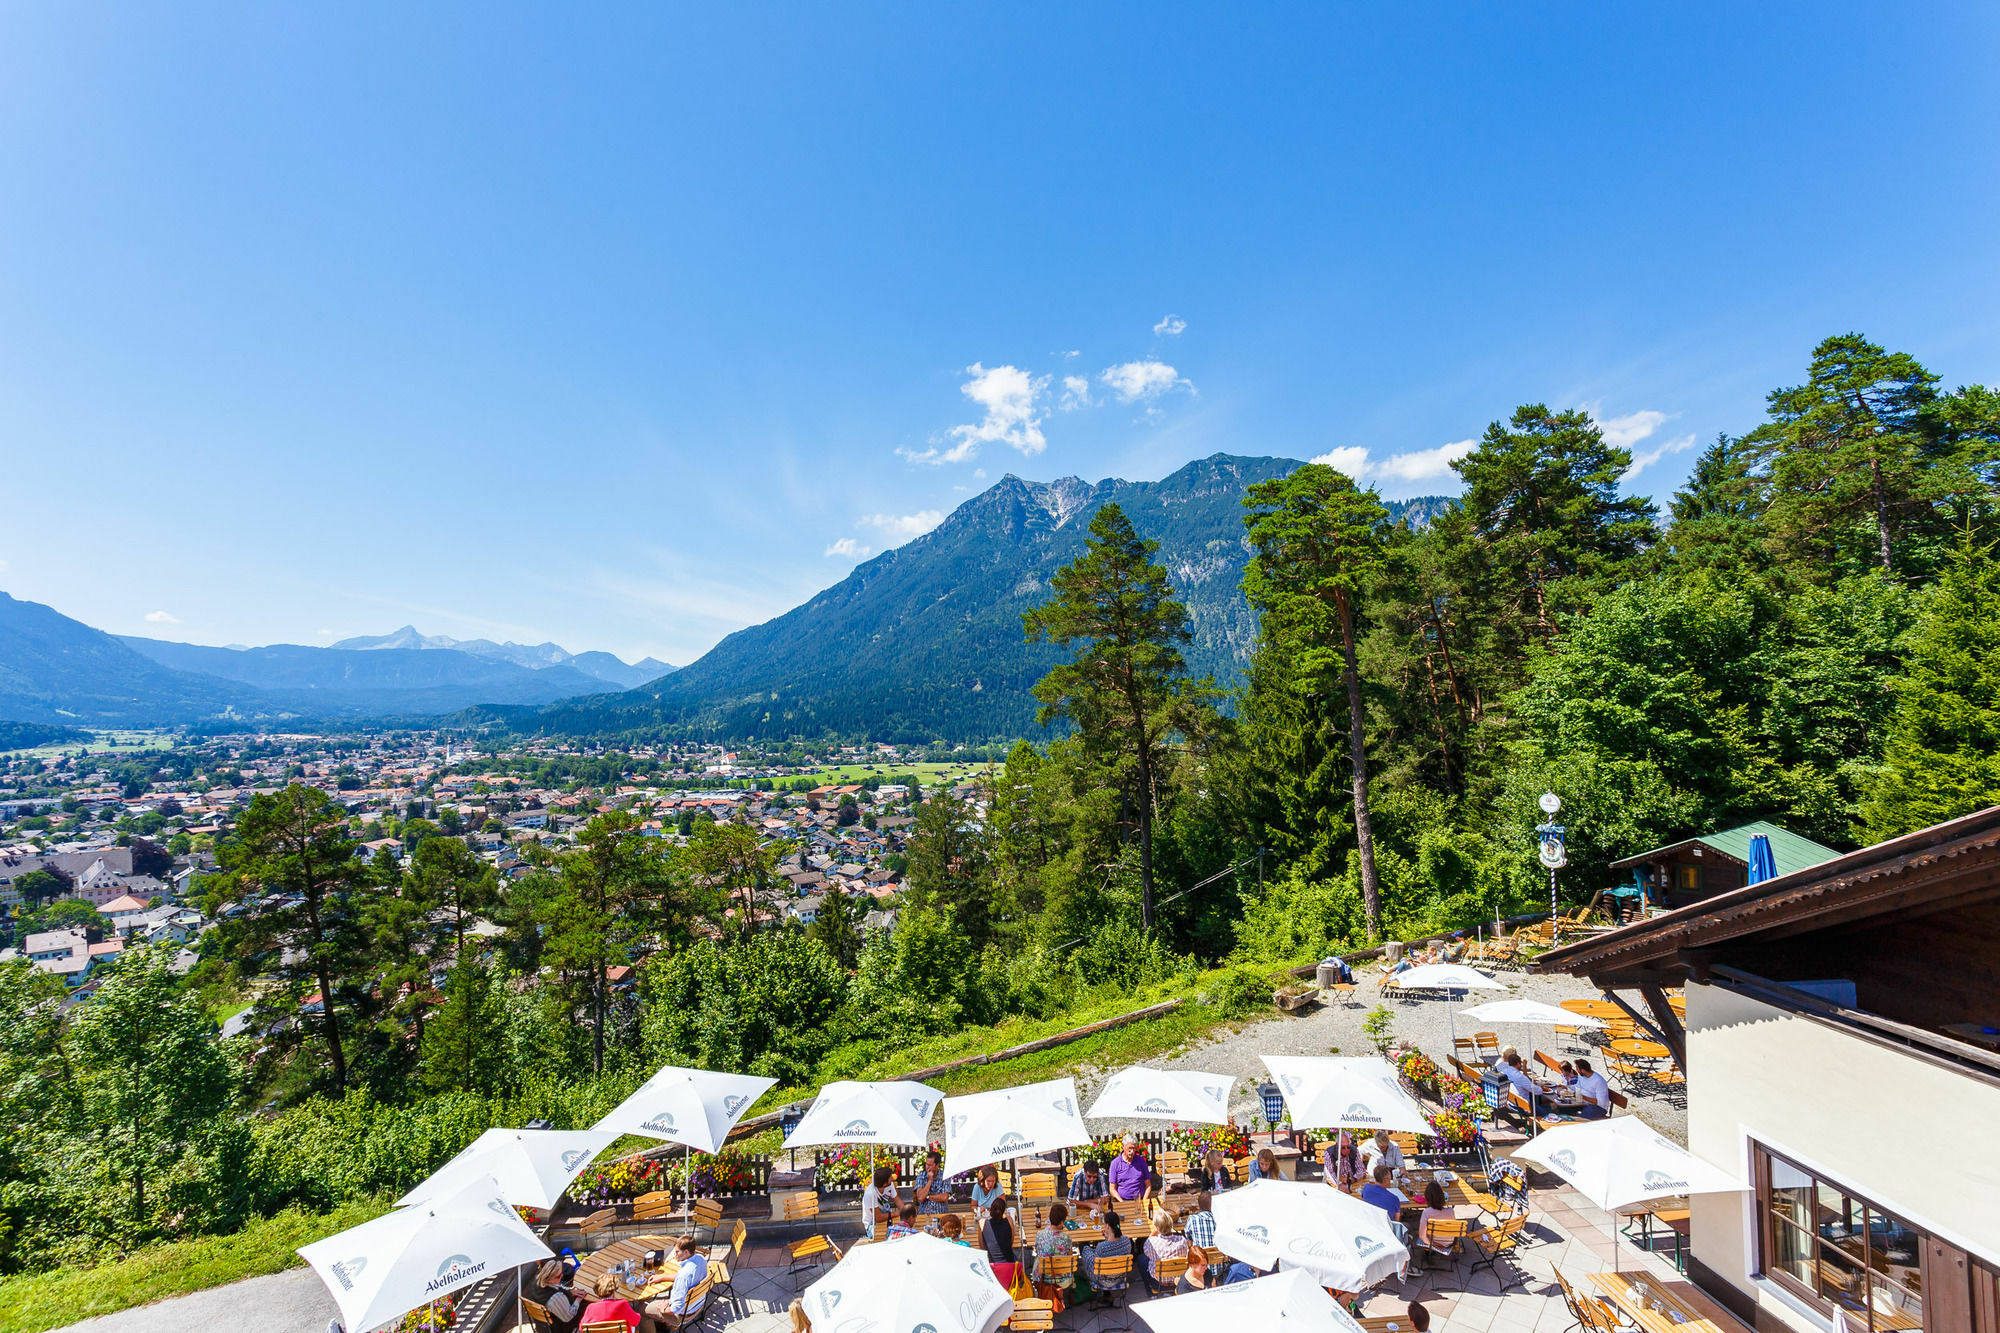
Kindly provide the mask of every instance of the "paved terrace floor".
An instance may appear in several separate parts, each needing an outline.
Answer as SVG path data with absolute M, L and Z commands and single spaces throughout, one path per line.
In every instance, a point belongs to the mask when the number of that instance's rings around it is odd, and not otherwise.
M 1381 1286 L 1364 1307 L 1364 1315 L 1400 1314 L 1411 1300 L 1421 1300 L 1433 1316 L 1432 1329 L 1448 1333 L 1560 1333 L 1574 1326 L 1553 1275 L 1557 1267 L 1578 1288 L 1589 1291 L 1588 1274 L 1612 1270 L 1615 1241 L 1609 1216 L 1567 1188 L 1532 1192 L 1528 1233 L 1532 1243 L 1499 1262 L 1498 1272 L 1485 1268 L 1467 1278 L 1468 1263 L 1461 1262 L 1453 1272 L 1438 1271 Z M 782 1247 L 753 1241 L 745 1249 L 746 1264 L 735 1280 L 742 1297 L 742 1314 L 711 1321 L 709 1327 L 728 1333 L 787 1333 L 786 1311 L 792 1299 L 827 1270 L 821 1266 L 790 1275 Z M 1656 1226 L 1653 1235 L 1658 1254 L 1647 1254 L 1631 1237 L 1616 1245 L 1617 1262 L 1626 1272 L 1643 1271 L 1729 1330 L 1742 1327 L 1679 1276 L 1672 1261 L 1672 1236 Z M 1144 1329 L 1137 1319 L 1120 1311 L 1097 1313 L 1079 1310 L 1066 1313 L 1057 1325 L 1068 1333 L 1103 1333 L 1122 1328 Z M 1133 1300 L 1145 1299 L 1135 1287 Z

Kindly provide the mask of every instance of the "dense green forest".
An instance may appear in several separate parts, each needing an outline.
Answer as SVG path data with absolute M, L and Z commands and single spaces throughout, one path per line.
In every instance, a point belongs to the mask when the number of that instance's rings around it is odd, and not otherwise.
M 1819 346 L 1800 385 L 1770 394 L 1767 419 L 1716 440 L 1663 510 L 1619 485 L 1632 460 L 1580 412 L 1529 405 L 1494 423 L 1459 464 L 1464 500 L 1423 526 L 1394 523 L 1375 496 L 1324 465 L 1258 479 L 1243 503 L 1244 591 L 1261 627 L 1243 688 L 1230 700 L 1190 668 L 1191 616 L 1152 540 L 1115 501 L 1097 507 L 1085 540 L 1020 626 L 1047 663 L 1033 700 L 1060 740 L 1014 747 L 988 780 L 986 818 L 945 791 L 921 805 L 908 843 L 909 885 L 894 932 L 860 933 L 855 905 L 834 900 L 810 930 L 750 930 L 756 908 L 786 888 L 750 826 L 701 822 L 685 846 L 641 835 L 640 812 L 604 815 L 521 880 L 502 883 L 456 839 L 415 837 L 409 865 L 360 858 L 342 810 L 304 787 L 255 799 L 203 889 L 218 922 L 189 978 L 136 951 L 87 1005 L 62 1008 L 59 986 L 22 965 L 0 968 L 0 1258 L 8 1270 L 237 1226 L 250 1216 L 409 1184 L 492 1123 L 586 1124 L 661 1062 L 763 1071 L 794 1087 L 854 1074 L 938 1035 L 1015 1018 L 1049 1019 L 1165 984 L 1188 984 L 1215 1019 L 1240 1015 L 1263 970 L 1377 937 L 1471 923 L 1544 901 L 1530 834 L 1542 790 L 1561 793 L 1572 838 L 1571 896 L 1602 887 L 1609 859 L 1678 835 L 1762 816 L 1838 846 L 1887 837 L 2000 800 L 2000 560 L 1994 546 L 2000 395 L 1979 386 L 1948 391 L 1918 363 L 1848 335 Z M 254 998 L 250 1034 L 222 1044 L 210 1016 L 222 996 Z M 499 933 L 462 933 L 460 910 Z

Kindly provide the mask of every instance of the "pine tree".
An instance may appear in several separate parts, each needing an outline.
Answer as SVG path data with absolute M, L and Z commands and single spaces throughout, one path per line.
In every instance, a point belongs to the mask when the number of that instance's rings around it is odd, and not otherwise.
M 862 924 L 865 917 L 865 909 L 855 896 L 838 886 L 828 886 L 808 932 L 843 969 L 851 970 L 858 965 L 862 941 Z
M 421 1047 L 421 1081 L 428 1092 L 464 1091 L 490 1096 L 510 1091 L 509 1063 L 506 1057 L 507 1007 L 500 980 L 489 963 L 477 957 L 461 956 L 448 973 L 440 1006 L 423 1031 Z
M 1951 555 L 1910 641 L 1910 657 L 1898 689 L 1897 711 L 1884 748 L 1883 767 L 1861 812 L 1868 834 L 1877 840 L 1892 837 L 2000 803 L 2000 565 L 1991 546 L 1976 546 L 1968 533 Z
M 1174 598 L 1165 570 L 1152 560 L 1159 543 L 1140 538 L 1118 504 L 1106 503 L 1092 517 L 1086 551 L 1053 575 L 1051 599 L 1023 615 L 1027 638 L 1074 649 L 1074 659 L 1051 669 L 1034 687 L 1042 725 L 1069 722 L 1086 745 L 1110 767 L 1133 815 L 1139 858 L 1142 926 L 1149 931 L 1154 923 L 1153 831 L 1168 765 L 1170 736 L 1191 729 L 1207 706 L 1208 690 L 1187 680 L 1182 647 L 1192 641 L 1186 608 Z
M 1348 762 L 1366 922 L 1371 938 L 1380 932 L 1380 896 L 1369 807 L 1364 706 L 1357 657 L 1356 600 L 1383 560 L 1380 527 L 1387 515 L 1372 491 L 1360 491 L 1348 477 L 1323 464 L 1306 464 L 1285 478 L 1256 484 L 1246 493 L 1247 526 L 1254 553 L 1244 573 L 1244 594 L 1262 613 L 1266 633 L 1297 648 L 1291 667 L 1301 679 L 1338 676 L 1345 684 L 1348 724 Z

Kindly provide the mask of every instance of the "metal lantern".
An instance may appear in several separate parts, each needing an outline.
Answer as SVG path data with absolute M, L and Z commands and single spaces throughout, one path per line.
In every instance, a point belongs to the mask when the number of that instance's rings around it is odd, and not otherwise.
M 1277 1125 L 1282 1121 L 1285 1109 L 1282 1095 L 1278 1086 L 1272 1082 L 1265 1082 L 1258 1085 L 1257 1090 L 1270 1131 L 1272 1141 L 1275 1142 Z

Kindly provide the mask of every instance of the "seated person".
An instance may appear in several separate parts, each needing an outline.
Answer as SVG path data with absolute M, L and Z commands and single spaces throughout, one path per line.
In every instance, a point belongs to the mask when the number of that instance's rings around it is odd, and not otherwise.
M 574 1287 L 573 1274 L 558 1267 L 557 1283 L 542 1302 L 548 1310 L 559 1333 L 573 1333 L 578 1325 L 578 1317 L 583 1311 L 584 1303 Z
M 899 1211 L 897 1220 L 891 1223 L 887 1232 L 887 1238 L 893 1240 L 907 1235 L 914 1234 L 922 1229 L 919 1223 L 919 1206 L 913 1201 L 902 1205 Z
M 1071 1201 L 1083 1201 L 1101 1199 L 1107 1196 L 1108 1190 L 1103 1169 L 1099 1163 L 1089 1159 L 1072 1175 L 1067 1193 Z
M 1247 1180 L 1252 1183 L 1266 1179 L 1275 1180 L 1283 1178 L 1278 1168 L 1274 1151 L 1268 1147 L 1259 1150 L 1248 1167 Z
M 998 1270 L 1001 1265 L 1011 1265 L 1016 1262 L 1015 1241 L 1013 1227 L 1002 1199 L 993 1204 L 981 1229 L 981 1241 L 989 1262 Z
M 1428 1333 L 1431 1321 L 1427 1309 L 1419 1302 L 1411 1301 L 1407 1308 L 1407 1316 L 1411 1329 L 1418 1333 Z
M 1580 1058 L 1575 1061 L 1576 1078 L 1572 1086 L 1576 1094 L 1584 1099 L 1584 1104 L 1579 1111 L 1579 1115 L 1587 1119 L 1598 1119 L 1607 1117 L 1611 1109 L 1610 1090 L 1605 1079 L 1596 1072 L 1588 1059 Z
M 1375 1166 L 1387 1164 L 1393 1174 L 1400 1176 L 1406 1169 L 1405 1156 L 1402 1149 L 1391 1137 L 1387 1131 L 1377 1129 L 1370 1138 L 1362 1143 L 1360 1150 L 1364 1175 L 1372 1176 Z
M 1106 1233 L 1105 1239 L 1083 1249 L 1079 1262 L 1093 1291 L 1101 1295 L 1124 1290 L 1128 1283 L 1128 1277 L 1101 1278 L 1097 1272 L 1096 1261 L 1101 1258 L 1133 1255 L 1131 1240 L 1123 1236 L 1121 1223 L 1116 1213 L 1106 1210 L 1101 1216 L 1101 1223 Z
M 1048 1207 L 1046 1224 L 1035 1236 L 1033 1281 L 1041 1298 L 1061 1303 L 1074 1284 L 1074 1272 L 1059 1274 L 1048 1273 L 1045 1261 L 1053 1256 L 1075 1256 L 1076 1250 L 1068 1236 L 1065 1224 L 1068 1214 L 1067 1205 L 1057 1202 Z
M 1498 1067 L 1499 1071 L 1508 1081 L 1513 1090 L 1532 1106 L 1542 1091 L 1526 1071 L 1519 1053 L 1510 1048 Z
M 1185 1294 L 1206 1289 L 1210 1284 L 1210 1270 L 1205 1256 L 1199 1249 L 1190 1251 L 1186 1268 L 1175 1284 L 1175 1294 Z
M 676 1329 L 699 1318 L 706 1303 L 706 1297 L 694 1302 L 692 1293 L 706 1279 L 708 1266 L 706 1256 L 697 1252 L 693 1235 L 683 1234 L 676 1239 L 675 1256 L 678 1267 L 671 1292 L 665 1300 L 649 1302 L 644 1312 L 660 1329 Z
M 1362 1187 L 1359 1197 L 1364 1201 L 1383 1208 L 1392 1222 L 1398 1221 L 1406 1197 L 1390 1185 L 1392 1170 L 1385 1164 L 1378 1163 L 1373 1170 L 1370 1182 Z
M 596 1298 L 583 1309 L 578 1326 L 604 1322 L 623 1322 L 636 1333 L 642 1318 L 641 1313 L 619 1295 L 619 1280 L 613 1273 L 605 1272 L 597 1278 L 593 1289 Z
M 1367 1174 L 1363 1169 L 1353 1136 L 1346 1129 L 1341 1129 L 1326 1143 L 1322 1156 L 1323 1177 L 1326 1183 L 1345 1192 L 1350 1192 L 1357 1181 L 1365 1181 Z
M 928 1215 L 948 1213 L 951 1207 L 952 1193 L 943 1171 L 941 1154 L 934 1149 L 926 1153 L 924 1167 L 915 1178 L 912 1195 L 921 1213 Z
M 1185 1219 L 1183 1231 L 1192 1247 L 1212 1247 L 1215 1243 L 1215 1221 L 1212 1211 L 1212 1195 L 1206 1190 L 1197 1192 L 1194 1211 Z
M 887 1166 L 878 1166 L 875 1170 L 869 1187 L 864 1190 L 861 1202 L 861 1219 L 865 1235 L 872 1239 L 879 1235 L 878 1225 L 893 1220 L 900 1211 L 901 1200 L 893 1186 L 894 1168 Z
M 956 1244 L 969 1246 L 969 1242 L 964 1239 L 964 1230 L 962 1220 L 956 1214 L 947 1214 L 941 1218 L 938 1224 L 938 1233 L 940 1237 Z
M 1145 1158 L 1136 1135 L 1128 1134 L 1123 1139 L 1119 1156 L 1110 1163 L 1108 1177 L 1111 1194 L 1119 1200 L 1126 1201 L 1143 1198 L 1153 1191 L 1153 1178 L 1150 1165 Z
M 1221 1150 L 1209 1150 L 1201 1164 L 1190 1171 L 1190 1177 L 1199 1189 L 1212 1194 L 1222 1192 L 1230 1187 L 1233 1182 L 1226 1156 Z
M 1164 1290 L 1158 1278 L 1158 1266 L 1161 1260 L 1187 1258 L 1189 1254 L 1189 1243 L 1186 1237 L 1177 1233 L 1172 1214 L 1163 1209 L 1156 1209 L 1151 1216 L 1151 1234 L 1143 1246 L 1145 1265 L 1142 1273 L 1149 1292 L 1160 1295 Z
M 1453 1248 L 1454 1242 L 1444 1238 L 1432 1238 L 1431 1227 L 1434 1221 L 1457 1221 L 1456 1212 L 1448 1205 L 1444 1187 L 1434 1179 L 1425 1185 L 1423 1191 L 1424 1207 L 1419 1219 L 1417 1236 L 1418 1242 L 1436 1253 L 1447 1253 Z
M 982 1212 L 990 1209 L 995 1202 L 1004 1199 L 1004 1193 L 999 1184 L 997 1170 L 992 1164 L 981 1167 L 972 1191 L 972 1199 L 977 1211 Z

